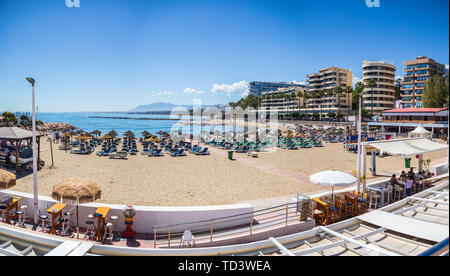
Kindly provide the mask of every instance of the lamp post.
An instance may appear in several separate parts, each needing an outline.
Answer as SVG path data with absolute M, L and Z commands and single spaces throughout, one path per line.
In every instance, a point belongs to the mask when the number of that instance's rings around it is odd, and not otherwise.
M 26 79 L 32 86 L 32 131 L 33 139 L 32 143 L 33 157 L 33 174 L 34 206 L 34 224 L 37 225 L 38 223 L 38 193 L 37 172 L 38 162 L 37 158 L 36 149 L 36 123 L 35 102 L 35 92 L 34 87 L 35 81 L 32 77 L 27 77 Z
M 361 109 L 362 101 L 362 96 L 361 94 L 357 97 L 359 98 L 359 102 L 358 121 L 357 125 L 358 131 L 358 143 L 357 150 L 358 148 L 357 159 L 357 181 L 358 185 L 357 188 L 358 194 L 360 193 L 361 177 L 361 146 L 362 118 L 361 113 L 362 107 Z

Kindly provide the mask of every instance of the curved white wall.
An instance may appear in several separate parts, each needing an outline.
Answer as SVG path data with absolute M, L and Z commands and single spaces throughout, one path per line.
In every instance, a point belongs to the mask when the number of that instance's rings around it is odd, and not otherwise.
M 255 208 L 250 204 L 233 204 L 231 205 L 191 207 L 163 207 L 135 206 L 137 213 L 135 217 L 135 221 L 133 226 L 133 230 L 139 233 L 153 233 L 152 227 L 156 225 L 173 224 L 213 219 L 217 218 L 230 216 L 253 212 Z M 119 226 L 122 232 L 125 228 L 122 212 L 124 205 L 117 205 L 97 203 L 83 204 L 79 206 L 79 217 L 80 227 L 85 227 L 85 223 L 88 215 L 94 213 L 97 208 L 101 206 L 111 208 L 108 217 L 114 215 L 119 217 Z M 9 190 L 4 190 L 0 192 L 0 199 L 2 200 L 10 196 L 15 195 L 23 198 L 18 205 L 28 205 L 26 213 L 28 219 L 33 217 L 33 195 Z M 49 197 L 39 196 L 39 208 L 42 214 L 46 213 L 47 207 L 51 207 L 56 201 Z M 238 220 L 229 224 L 221 224 L 221 227 L 229 227 L 247 223 L 247 221 Z M 76 213 L 74 208 L 74 215 L 72 221 L 74 226 L 76 223 Z M 77 206 L 69 205 L 63 210 L 69 210 Z M 210 228 L 205 226 L 205 229 L 195 229 L 198 230 L 206 230 Z

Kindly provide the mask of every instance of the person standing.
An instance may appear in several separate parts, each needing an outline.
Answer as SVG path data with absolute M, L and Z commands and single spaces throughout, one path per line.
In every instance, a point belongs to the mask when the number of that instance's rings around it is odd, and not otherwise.
M 412 177 L 408 177 L 406 181 L 406 186 L 405 184 L 406 192 L 406 197 L 411 196 L 412 191 L 413 181 Z

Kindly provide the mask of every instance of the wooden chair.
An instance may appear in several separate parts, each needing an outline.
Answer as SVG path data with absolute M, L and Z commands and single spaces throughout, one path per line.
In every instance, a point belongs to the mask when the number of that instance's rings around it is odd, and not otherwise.
M 342 196 L 336 195 L 335 198 L 335 202 L 334 206 L 331 206 L 330 209 L 330 218 L 333 223 L 334 223 L 341 220 L 343 215 L 343 213 L 345 210 L 345 200 L 340 197 Z
M 367 202 L 368 200 L 367 193 L 360 193 L 359 195 L 357 191 L 354 191 L 354 194 L 358 195 L 358 197 L 356 209 L 356 213 L 359 214 L 363 214 L 367 212 L 368 202 Z

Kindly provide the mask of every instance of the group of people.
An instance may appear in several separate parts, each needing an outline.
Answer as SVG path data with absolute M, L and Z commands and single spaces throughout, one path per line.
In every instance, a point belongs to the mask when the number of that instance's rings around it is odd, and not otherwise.
M 421 171 L 420 170 L 417 174 L 414 172 L 414 168 L 410 168 L 409 172 L 402 171 L 399 177 L 397 178 L 396 174 L 393 174 L 390 183 L 393 187 L 400 184 L 404 186 L 406 196 L 411 196 L 412 194 L 413 186 L 416 181 L 422 180 L 431 176 L 425 174 Z

